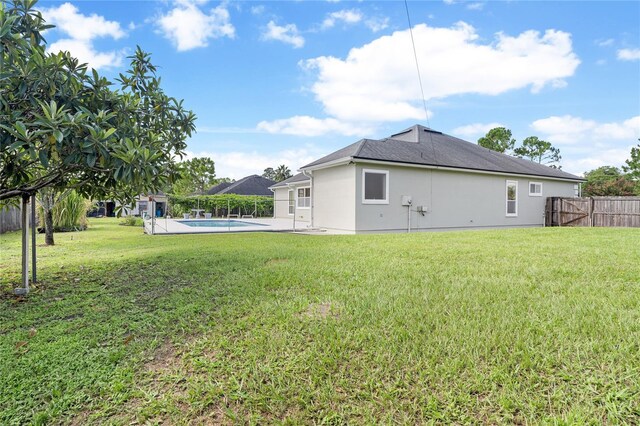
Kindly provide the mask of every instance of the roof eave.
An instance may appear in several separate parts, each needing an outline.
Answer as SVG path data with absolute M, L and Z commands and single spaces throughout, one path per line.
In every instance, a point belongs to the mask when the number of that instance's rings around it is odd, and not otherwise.
M 582 182 L 586 182 L 586 179 L 578 177 L 574 178 L 564 177 L 557 177 L 537 174 L 517 173 L 502 171 L 497 171 L 481 169 L 477 169 L 458 167 L 444 166 L 424 164 L 404 162 L 379 160 L 363 158 L 352 158 L 352 161 L 356 163 L 381 164 L 390 165 L 397 165 L 409 167 L 432 169 L 456 171 L 462 171 L 471 173 L 488 174 L 506 176 L 517 176 L 543 178 L 551 180 L 566 181 L 579 183 Z
M 345 157 L 331 161 L 310 166 L 304 166 L 298 170 L 300 171 L 311 171 L 324 169 L 328 168 L 347 164 L 353 161 L 354 157 L 350 156 L 349 157 Z

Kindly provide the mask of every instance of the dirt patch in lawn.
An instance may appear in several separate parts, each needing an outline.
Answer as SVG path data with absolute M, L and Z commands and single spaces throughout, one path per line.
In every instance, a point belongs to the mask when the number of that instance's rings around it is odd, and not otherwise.
M 339 318 L 340 314 L 339 310 L 335 303 L 329 302 L 324 302 L 320 303 L 313 303 L 308 306 L 306 310 L 301 313 L 301 316 L 307 318 L 325 319 L 328 318 Z
M 167 339 L 154 353 L 153 359 L 146 364 L 147 370 L 153 373 L 159 373 L 176 367 L 179 363 L 177 350 Z
M 286 258 L 273 258 L 271 259 L 270 259 L 265 262 L 265 266 L 273 266 L 281 264 L 284 264 L 290 261 Z

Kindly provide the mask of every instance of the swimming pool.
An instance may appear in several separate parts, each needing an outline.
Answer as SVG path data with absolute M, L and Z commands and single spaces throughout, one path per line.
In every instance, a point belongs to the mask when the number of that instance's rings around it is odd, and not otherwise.
M 224 228 L 235 227 L 258 226 L 266 226 L 268 225 L 257 223 L 247 222 L 236 220 L 212 219 L 199 220 L 178 220 L 177 222 L 185 225 L 191 227 L 203 227 Z

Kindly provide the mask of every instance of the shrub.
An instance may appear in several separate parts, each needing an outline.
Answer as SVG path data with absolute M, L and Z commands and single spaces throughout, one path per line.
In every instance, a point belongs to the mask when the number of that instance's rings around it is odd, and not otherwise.
M 120 225 L 127 226 L 139 226 L 139 227 L 143 226 L 144 222 L 142 218 L 134 216 L 127 216 L 123 218 L 123 219 L 120 223 Z
M 53 206 L 52 210 L 53 224 L 55 232 L 66 232 L 84 230 L 87 228 L 87 213 L 92 206 L 91 202 L 80 195 L 75 191 L 71 191 Z M 41 213 L 40 217 L 45 217 Z
M 172 215 L 176 217 L 188 212 L 192 209 L 197 208 L 203 209 L 207 212 L 211 212 L 215 216 L 223 216 L 228 213 L 249 214 L 253 214 L 259 217 L 268 217 L 273 215 L 273 196 L 248 196 L 232 194 L 224 194 L 222 195 L 212 195 L 190 196 L 186 197 L 173 195 L 169 197 Z

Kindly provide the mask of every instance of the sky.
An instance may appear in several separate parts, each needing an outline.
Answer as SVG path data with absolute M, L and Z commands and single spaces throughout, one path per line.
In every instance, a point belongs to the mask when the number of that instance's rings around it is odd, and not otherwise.
M 49 51 L 67 50 L 111 80 L 124 71 L 137 45 L 152 54 L 166 94 L 184 100 L 185 107 L 197 113 L 197 132 L 188 142 L 188 156 L 207 156 L 215 160 L 217 176 L 238 179 L 285 163 L 293 172 L 305 164 L 363 138 L 380 139 L 419 123 L 474 143 L 493 127 L 503 126 L 511 129 L 518 143 L 528 136 L 537 136 L 560 148 L 563 169 L 577 175 L 604 165 L 621 166 L 640 137 L 640 1 L 408 1 L 408 16 L 404 1 L 236 1 L 218 2 L 203 0 L 152 1 L 121 0 L 117 1 L 40 1 L 36 7 L 55 28 L 45 33 Z

